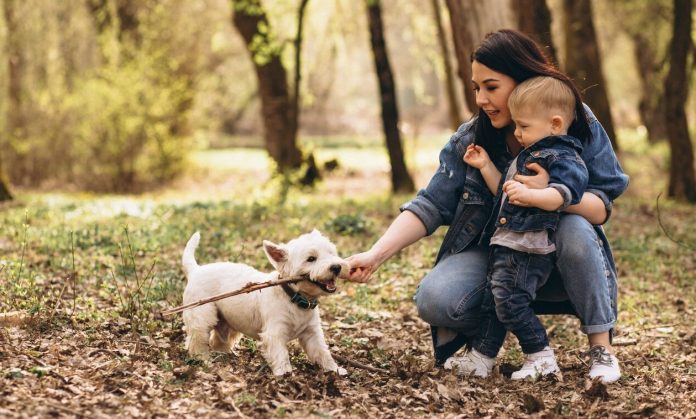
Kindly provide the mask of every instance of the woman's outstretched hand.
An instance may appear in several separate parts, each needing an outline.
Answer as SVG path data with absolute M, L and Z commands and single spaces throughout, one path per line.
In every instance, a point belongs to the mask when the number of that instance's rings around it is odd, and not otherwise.
M 346 260 L 350 265 L 350 272 L 347 279 L 353 282 L 364 283 L 368 282 L 372 274 L 378 267 L 380 263 L 376 255 L 369 251 L 349 256 Z
M 517 174 L 514 176 L 514 180 L 523 184 L 528 188 L 533 189 L 543 189 L 547 187 L 549 182 L 549 175 L 547 171 L 541 166 L 537 163 L 532 163 L 525 166 L 530 170 L 536 173 L 535 175 L 528 176 Z

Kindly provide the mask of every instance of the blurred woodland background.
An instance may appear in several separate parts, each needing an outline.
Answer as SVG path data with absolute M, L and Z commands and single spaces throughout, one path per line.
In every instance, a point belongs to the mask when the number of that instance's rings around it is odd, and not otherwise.
M 296 173 L 293 179 L 310 185 L 322 172 L 325 162 L 316 161 L 311 149 L 342 136 L 358 144 L 361 138 L 384 136 L 390 164 L 393 191 L 414 190 L 402 144 L 437 132 L 441 146 L 460 123 L 470 118 L 475 107 L 468 56 L 487 32 L 504 27 L 522 28 L 546 46 L 549 54 L 583 89 L 586 100 L 610 135 L 617 151 L 623 150 L 621 128 L 632 128 L 652 143 L 667 142 L 671 148 L 669 195 L 692 202 L 696 201 L 693 153 L 688 127 L 696 125 L 696 112 L 693 7 L 691 0 L 576 1 L 568 0 L 395 0 L 384 1 L 318 0 L 2 0 L 0 23 L 0 199 L 10 199 L 13 187 L 104 192 L 141 192 L 167 183 L 185 171 L 192 151 L 211 148 L 264 147 L 280 173 Z
M 694 0 L 0 0 L 0 202 L 0 284 L 0 417 L 517 417 L 537 413 L 546 417 L 692 417 L 696 392 L 696 222 L 693 140 L 696 136 Z M 185 281 L 180 262 L 182 247 L 194 231 L 202 232 L 196 258 L 203 263 L 230 259 L 269 271 L 261 246 L 263 238 L 281 243 L 317 227 L 333 240 L 343 257 L 367 250 L 380 236 L 415 189 L 424 186 L 438 166 L 438 153 L 453 131 L 475 111 L 469 56 L 486 33 L 503 27 L 521 28 L 540 41 L 554 61 L 580 85 L 586 100 L 608 133 L 631 183 L 604 226 L 616 260 L 619 279 L 619 319 L 614 342 L 624 376 L 610 387 L 589 381 L 583 356 L 587 343 L 574 316 L 543 317 L 565 379 L 522 383 L 505 378 L 522 363 L 523 355 L 511 338 L 500 355 L 499 373 L 487 380 L 470 379 L 433 366 L 430 328 L 419 317 L 412 299 L 421 280 L 431 269 L 444 229 L 392 256 L 365 285 L 341 281 L 338 292 L 321 302 L 322 325 L 331 351 L 350 375 L 324 374 L 291 345 L 294 373 L 278 381 L 270 374 L 254 340 L 243 338 L 235 353 L 217 354 L 209 364 L 187 356 L 180 316 L 161 318 L 159 311 L 180 305 Z

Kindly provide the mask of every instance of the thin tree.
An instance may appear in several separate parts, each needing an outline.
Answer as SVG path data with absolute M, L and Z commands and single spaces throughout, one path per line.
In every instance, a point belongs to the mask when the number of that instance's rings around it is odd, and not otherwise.
M 537 42 L 544 47 L 549 58 L 558 66 L 558 61 L 556 51 L 552 39 L 551 26 L 552 16 L 545 0 L 513 0 L 512 4 L 517 16 L 518 29 L 529 35 Z
M 291 94 L 288 85 L 287 72 L 281 60 L 282 46 L 273 39 L 268 18 L 260 0 L 233 0 L 233 24 L 244 40 L 253 63 L 257 78 L 266 148 L 281 172 L 301 167 L 303 160 L 302 153 L 297 144 L 299 88 L 295 87 L 294 95 Z M 299 15 L 301 22 L 307 1 L 302 1 Z M 299 65 L 296 65 L 295 82 L 299 82 Z M 300 36 L 296 41 L 296 54 L 299 54 Z
M 7 124 L 6 129 L 7 137 L 11 139 L 22 139 L 26 137 L 26 128 L 27 118 L 24 104 L 23 81 L 24 74 L 27 63 L 17 36 L 19 23 L 16 14 L 16 4 L 14 0 L 4 0 L 3 5 L 3 12 L 7 31 L 5 55 L 7 59 L 9 108 L 7 115 Z M 12 199 L 9 189 L 9 182 L 0 165 L 0 202 Z
M 367 0 L 368 22 L 372 50 L 380 92 L 381 112 L 382 121 L 386 139 L 386 144 L 391 165 L 392 192 L 414 192 L 414 184 L 405 164 L 398 123 L 399 119 L 397 103 L 395 83 L 388 56 L 383 27 L 380 0 Z
M 471 86 L 471 55 L 474 49 L 474 41 L 467 25 L 467 14 L 463 3 L 458 0 L 446 0 L 446 4 L 449 12 L 453 41 L 458 64 L 458 74 L 462 82 L 464 98 L 470 112 L 475 112 L 478 108 L 476 101 L 475 94 Z
M 667 125 L 667 133 L 671 151 L 669 184 L 668 195 L 675 198 L 689 202 L 696 202 L 696 178 L 694 170 L 694 152 L 690 139 L 685 109 L 688 92 L 687 65 L 687 58 L 692 46 L 691 32 L 692 28 L 692 0 L 674 0 L 673 19 L 673 34 L 669 50 L 670 57 L 668 74 L 665 80 L 665 113 Z
M 584 93 L 585 100 L 601 123 L 608 135 L 615 150 L 619 149 L 611 115 L 605 80 L 602 71 L 599 49 L 592 17 L 591 0 L 563 0 L 563 10 L 565 34 L 565 70 L 574 80 L 577 85 Z
M 9 182 L 5 176 L 4 175 L 2 170 L 2 166 L 0 164 L 0 202 L 11 200 L 13 199 L 13 197 L 9 189 Z
M 458 97 L 457 97 L 449 46 L 447 40 L 447 38 L 442 20 L 442 16 L 440 8 L 440 0 L 431 0 L 432 7 L 434 12 L 434 21 L 437 29 L 438 41 L 443 59 L 445 78 L 445 91 L 447 96 L 449 107 L 450 126 L 452 130 L 456 130 L 460 125 L 462 120 Z

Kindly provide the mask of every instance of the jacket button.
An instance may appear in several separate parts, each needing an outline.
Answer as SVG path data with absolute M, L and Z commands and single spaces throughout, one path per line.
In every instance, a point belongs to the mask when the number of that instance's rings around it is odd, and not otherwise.
M 504 225 L 505 223 L 506 225 L 507 219 L 505 217 L 501 217 L 499 220 L 500 224 Z
M 465 199 L 469 199 L 469 194 L 470 193 L 466 192 L 463 194 L 463 198 Z

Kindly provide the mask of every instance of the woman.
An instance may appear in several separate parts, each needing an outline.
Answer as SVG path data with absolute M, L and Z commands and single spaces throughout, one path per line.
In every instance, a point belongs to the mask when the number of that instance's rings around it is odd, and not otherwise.
M 411 201 L 401 207 L 402 212 L 369 251 L 351 256 L 348 260 L 352 267 L 351 280 L 364 283 L 382 263 L 398 251 L 432 233 L 441 225 L 450 226 L 442 244 L 433 270 L 420 283 L 415 299 L 420 316 L 431 325 L 436 364 L 456 367 L 483 361 L 470 358 L 468 353 L 459 358 L 452 355 L 477 332 L 480 309 L 488 267 L 488 248 L 478 243 L 480 233 L 493 214 L 493 198 L 479 172 L 463 162 L 462 157 L 468 145 L 474 142 L 484 147 L 500 171 L 522 149 L 514 137 L 514 128 L 507 104 L 508 97 L 517 84 L 532 77 L 547 76 L 568 80 L 566 76 L 555 69 L 532 39 L 517 30 L 501 30 L 488 35 L 472 56 L 472 79 L 479 111 L 477 116 L 460 127 L 440 153 L 440 166 L 426 187 Z M 617 160 L 605 131 L 589 109 L 584 106 L 585 112 L 578 112 L 568 134 L 584 140 L 582 157 L 589 171 L 589 183 L 580 203 L 566 209 L 555 234 L 557 253 L 556 272 L 538 292 L 533 306 L 537 314 L 568 313 L 577 315 L 581 321 L 581 330 L 588 335 L 591 360 L 590 376 L 604 378 L 619 374 L 618 362 L 612 354 L 610 340 L 617 313 L 616 271 L 611 251 L 601 226 L 609 217 L 613 201 L 627 188 L 628 180 Z M 531 187 L 542 188 L 548 184 L 548 175 L 539 165 L 530 165 L 536 176 L 517 176 L 517 180 Z

